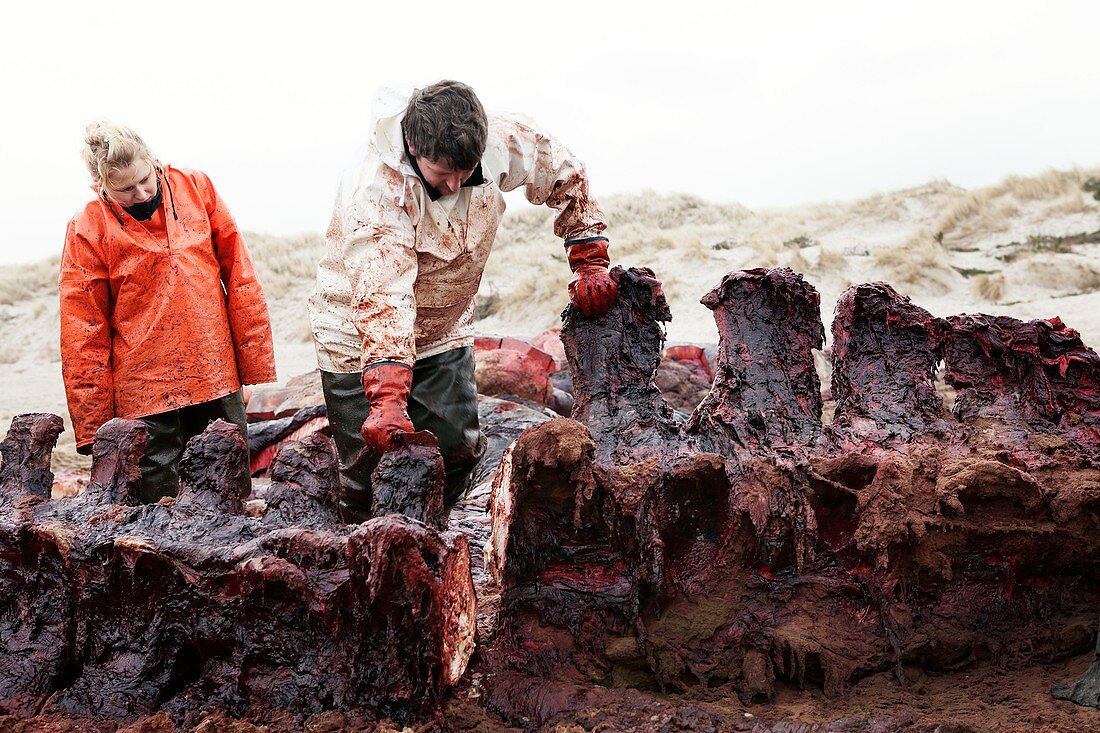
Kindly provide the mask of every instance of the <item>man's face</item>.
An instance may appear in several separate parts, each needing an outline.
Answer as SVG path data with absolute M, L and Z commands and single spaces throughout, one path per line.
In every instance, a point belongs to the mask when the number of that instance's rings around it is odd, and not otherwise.
M 120 169 L 110 176 L 106 189 L 111 198 L 121 206 L 132 206 L 148 201 L 156 195 L 157 187 L 157 177 L 153 165 L 147 160 L 139 159 L 127 167 Z
M 416 160 L 422 174 L 427 183 L 440 192 L 441 195 L 446 196 L 457 192 L 463 183 L 472 176 L 475 169 L 454 169 L 447 160 L 440 160 L 434 161 L 416 154 L 415 150 L 409 149 Z

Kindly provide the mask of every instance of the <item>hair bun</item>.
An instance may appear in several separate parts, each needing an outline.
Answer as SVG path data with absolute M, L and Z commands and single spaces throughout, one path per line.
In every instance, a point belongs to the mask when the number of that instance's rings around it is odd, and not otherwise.
M 130 128 L 104 120 L 94 120 L 85 127 L 83 158 L 90 175 L 98 185 L 107 181 L 111 172 L 131 164 L 135 159 L 142 158 L 154 163 L 155 157 L 139 136 Z M 116 143 L 112 149 L 111 142 Z

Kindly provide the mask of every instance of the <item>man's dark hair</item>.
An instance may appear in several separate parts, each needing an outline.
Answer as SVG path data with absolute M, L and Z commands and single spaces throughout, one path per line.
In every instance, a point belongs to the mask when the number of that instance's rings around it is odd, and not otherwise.
M 402 129 L 409 147 L 415 150 L 417 155 L 433 161 L 446 161 L 456 170 L 475 169 L 485 152 L 487 133 L 487 116 L 472 88 L 462 82 L 443 80 L 414 92 L 409 100 L 402 123 Z

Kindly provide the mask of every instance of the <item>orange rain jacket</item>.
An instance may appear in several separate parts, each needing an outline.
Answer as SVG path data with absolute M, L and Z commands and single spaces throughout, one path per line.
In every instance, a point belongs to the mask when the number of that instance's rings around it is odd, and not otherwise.
M 89 203 L 68 225 L 60 273 L 61 361 L 69 409 L 79 448 L 91 443 L 96 430 L 112 417 L 138 418 L 208 401 L 234 392 L 242 386 L 276 380 L 272 335 L 265 298 L 235 221 L 205 173 L 165 166 L 159 173 L 164 203 L 149 221 L 139 223 L 120 206 L 101 197 Z

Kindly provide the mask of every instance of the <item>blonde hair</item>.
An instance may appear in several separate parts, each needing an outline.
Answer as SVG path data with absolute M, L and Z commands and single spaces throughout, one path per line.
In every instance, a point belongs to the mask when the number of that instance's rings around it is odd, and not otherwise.
M 139 159 L 144 159 L 154 166 L 158 166 L 157 160 L 140 136 L 130 128 L 103 120 L 91 122 L 86 128 L 82 157 L 93 180 L 100 187 L 110 189 L 110 175 L 131 165 Z

